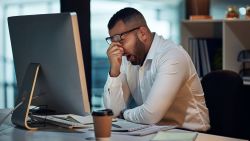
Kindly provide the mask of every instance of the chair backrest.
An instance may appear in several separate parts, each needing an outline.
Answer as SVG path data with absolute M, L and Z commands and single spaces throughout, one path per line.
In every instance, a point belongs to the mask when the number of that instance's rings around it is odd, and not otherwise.
M 226 136 L 241 138 L 245 138 L 242 132 L 247 132 L 240 126 L 244 113 L 241 113 L 244 108 L 242 101 L 242 95 L 243 81 L 241 77 L 235 72 L 227 70 L 220 70 L 211 72 L 204 76 L 201 82 L 203 88 L 207 106 L 209 110 L 209 113 L 211 128 L 208 133 Z

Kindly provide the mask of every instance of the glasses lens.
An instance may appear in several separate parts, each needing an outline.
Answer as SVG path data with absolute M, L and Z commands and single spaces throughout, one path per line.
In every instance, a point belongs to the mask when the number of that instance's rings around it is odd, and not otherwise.
M 115 42 L 119 42 L 121 39 L 121 35 L 115 35 L 112 37 L 112 41 Z
M 111 42 L 111 37 L 106 37 L 108 38 L 105 38 L 108 44 L 111 44 L 112 40 Z
M 111 44 L 113 42 L 117 42 L 121 41 L 121 35 L 113 35 L 115 36 L 105 38 L 108 44 Z

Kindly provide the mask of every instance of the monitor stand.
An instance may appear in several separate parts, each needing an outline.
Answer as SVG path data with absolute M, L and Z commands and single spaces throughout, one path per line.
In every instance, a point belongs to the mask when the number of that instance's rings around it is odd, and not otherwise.
M 11 119 L 12 123 L 18 126 L 20 126 L 30 130 L 34 130 L 38 128 L 37 127 L 33 127 L 32 123 L 28 123 L 28 116 L 30 107 L 34 92 L 35 86 L 37 81 L 38 75 L 40 68 L 40 64 L 38 63 L 30 63 L 25 73 L 20 89 L 20 93 L 18 96 L 16 103 L 16 105 L 19 105 L 13 111 L 13 113 Z

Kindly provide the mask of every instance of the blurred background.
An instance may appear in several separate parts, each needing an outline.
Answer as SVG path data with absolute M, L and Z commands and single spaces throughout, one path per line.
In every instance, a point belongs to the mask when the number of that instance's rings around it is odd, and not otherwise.
M 108 35 L 107 25 L 108 21 L 113 14 L 120 9 L 128 6 L 136 8 L 143 13 L 152 32 L 156 32 L 166 38 L 172 40 L 178 44 L 180 44 L 180 25 L 181 21 L 186 19 L 189 9 L 187 9 L 187 0 L 92 0 L 87 2 L 89 5 L 90 21 L 88 26 L 90 29 L 90 42 L 87 47 L 89 48 L 89 59 L 84 63 L 90 63 L 86 69 L 89 70 L 87 74 L 89 78 L 88 81 L 90 100 L 92 104 L 92 109 L 97 109 L 103 107 L 102 97 L 103 93 L 103 89 L 107 76 L 109 67 L 109 63 L 107 59 L 106 52 L 108 45 L 105 40 Z M 65 0 L 0 0 L 0 108 L 13 108 L 15 99 L 18 92 L 16 84 L 16 80 L 11 47 L 9 36 L 7 21 L 7 17 L 11 16 L 35 14 L 56 13 L 63 11 L 61 6 L 63 5 L 65 10 Z M 247 4 L 250 4 L 249 0 L 210 0 L 210 15 L 215 19 L 223 19 L 228 6 L 233 5 L 237 6 L 239 9 L 240 16 L 244 16 L 245 11 L 244 8 Z M 76 0 L 66 0 L 70 3 Z

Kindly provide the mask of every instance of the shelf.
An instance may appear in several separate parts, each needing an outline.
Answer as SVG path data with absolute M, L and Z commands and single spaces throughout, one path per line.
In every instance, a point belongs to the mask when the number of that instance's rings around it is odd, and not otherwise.
M 182 23 L 215 23 L 230 22 L 249 22 L 250 20 L 250 19 L 214 19 L 216 20 L 207 19 L 201 20 L 203 19 L 199 20 L 183 20 Z
M 250 20 L 242 20 L 230 21 L 228 20 L 223 23 L 223 50 L 223 68 L 225 69 L 232 70 L 236 72 L 239 72 L 242 63 L 237 61 L 238 55 L 240 52 L 241 51 L 246 49 L 250 49 Z
M 183 20 L 182 23 L 201 23 L 205 22 L 206 23 L 215 23 L 219 22 L 220 23 L 221 22 L 222 24 L 223 20 L 215 20 L 207 19 L 201 20 L 203 19 L 199 20 Z
M 224 19 L 220 20 L 188 20 L 182 21 L 181 28 L 181 43 L 186 50 L 188 50 L 188 42 L 190 38 L 209 38 L 222 39 L 222 65 L 223 65 L 222 69 L 233 70 L 231 71 L 239 72 L 242 67 L 242 63 L 237 61 L 237 59 L 239 52 L 246 49 L 250 49 L 250 19 L 239 19 L 233 20 Z
M 181 37 L 181 42 L 184 48 L 187 50 L 189 38 L 217 38 L 222 39 L 222 21 L 216 20 L 217 21 L 211 20 L 207 20 L 203 21 L 183 21 L 181 27 L 181 32 L 182 30 Z

